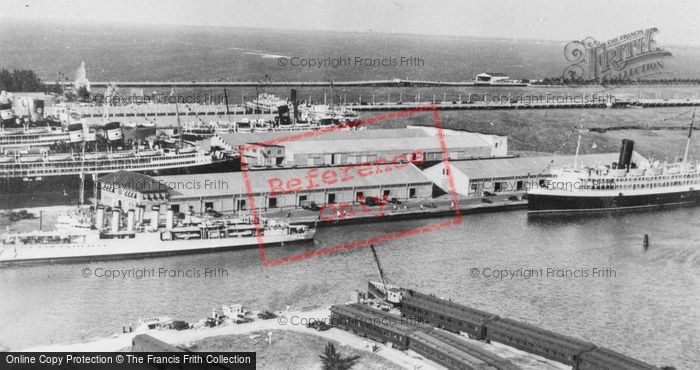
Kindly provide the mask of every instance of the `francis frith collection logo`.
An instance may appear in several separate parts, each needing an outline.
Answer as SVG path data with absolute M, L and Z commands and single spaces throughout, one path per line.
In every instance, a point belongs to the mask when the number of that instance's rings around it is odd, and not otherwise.
M 573 81 L 587 81 L 596 80 L 602 83 L 609 82 L 632 80 L 663 74 L 665 66 L 664 59 L 672 54 L 658 46 L 654 36 L 658 33 L 658 28 L 649 28 L 618 36 L 605 42 L 600 42 L 591 37 L 569 42 L 564 49 L 566 60 L 571 63 L 564 71 L 563 79 Z

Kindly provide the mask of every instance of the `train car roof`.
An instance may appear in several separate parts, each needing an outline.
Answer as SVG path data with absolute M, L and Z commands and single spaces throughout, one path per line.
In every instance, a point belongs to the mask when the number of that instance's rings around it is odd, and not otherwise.
M 491 366 L 483 360 L 463 350 L 443 341 L 440 339 L 421 331 L 417 331 L 410 334 L 409 335 L 412 341 L 414 340 L 422 342 L 427 345 L 440 352 L 449 355 L 455 359 L 459 360 L 462 363 L 471 367 L 486 369 L 497 369 Z
M 364 309 L 354 304 L 352 305 L 337 305 L 330 308 L 331 312 L 336 312 L 340 314 L 353 316 L 353 318 L 357 320 L 370 319 L 372 324 L 391 330 L 401 332 L 405 335 L 417 329 L 415 327 L 402 323 L 402 317 L 390 315 L 390 317 L 380 314 L 375 310 Z M 392 319 L 396 321 L 387 322 L 387 319 Z

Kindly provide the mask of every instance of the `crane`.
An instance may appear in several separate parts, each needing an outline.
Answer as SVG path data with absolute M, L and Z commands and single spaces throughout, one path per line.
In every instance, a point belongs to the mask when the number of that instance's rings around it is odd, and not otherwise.
M 370 248 L 372 252 L 378 271 L 381 281 L 382 285 L 385 287 L 387 286 L 387 282 L 385 278 L 383 270 L 381 266 L 381 264 L 373 244 L 370 244 Z
M 402 290 L 398 286 L 390 285 L 386 278 L 379 259 L 376 250 L 372 244 L 369 245 L 372 252 L 381 281 L 381 287 L 377 286 L 378 284 L 370 282 L 369 284 L 370 290 L 373 294 L 379 298 L 381 298 L 393 305 L 397 305 L 401 303 Z

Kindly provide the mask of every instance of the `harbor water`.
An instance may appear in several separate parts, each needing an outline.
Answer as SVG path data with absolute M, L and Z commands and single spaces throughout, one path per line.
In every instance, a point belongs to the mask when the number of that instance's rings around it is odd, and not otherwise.
M 700 310 L 700 207 L 589 217 L 529 217 L 522 211 L 465 216 L 460 224 L 429 233 L 391 240 L 376 246 L 385 271 L 392 283 L 433 293 L 481 309 L 599 344 L 654 364 L 688 369 L 700 367 Z M 193 321 L 208 316 L 213 307 L 239 302 L 249 309 L 285 310 L 347 302 L 353 290 L 366 288 L 366 281 L 379 279 L 370 250 L 359 248 L 272 267 L 263 267 L 258 249 L 160 258 L 0 268 L 0 345 L 19 350 L 54 343 L 82 342 L 111 335 L 139 319 L 162 315 Z M 439 222 L 445 219 L 434 219 L 320 228 L 315 245 L 303 244 L 267 249 L 271 259 Z M 111 270 L 135 271 L 124 278 L 103 276 Z M 160 271 L 179 271 L 179 277 L 157 276 Z M 155 270 L 156 276 L 137 276 L 136 271 Z M 650 249 L 643 250 L 644 234 L 649 234 Z

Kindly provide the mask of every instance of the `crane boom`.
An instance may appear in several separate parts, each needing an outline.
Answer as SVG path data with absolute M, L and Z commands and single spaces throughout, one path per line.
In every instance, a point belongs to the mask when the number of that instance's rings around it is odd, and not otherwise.
M 688 156 L 693 129 L 695 113 L 695 109 L 694 108 L 693 113 L 691 120 L 691 124 L 690 124 L 688 136 L 683 160 L 683 165 L 685 166 L 688 159 Z
M 382 284 L 383 284 L 385 289 L 388 289 L 387 284 L 382 267 L 375 249 L 373 245 L 371 244 L 370 243 L 370 247 L 375 261 L 377 266 L 378 272 L 380 276 Z

